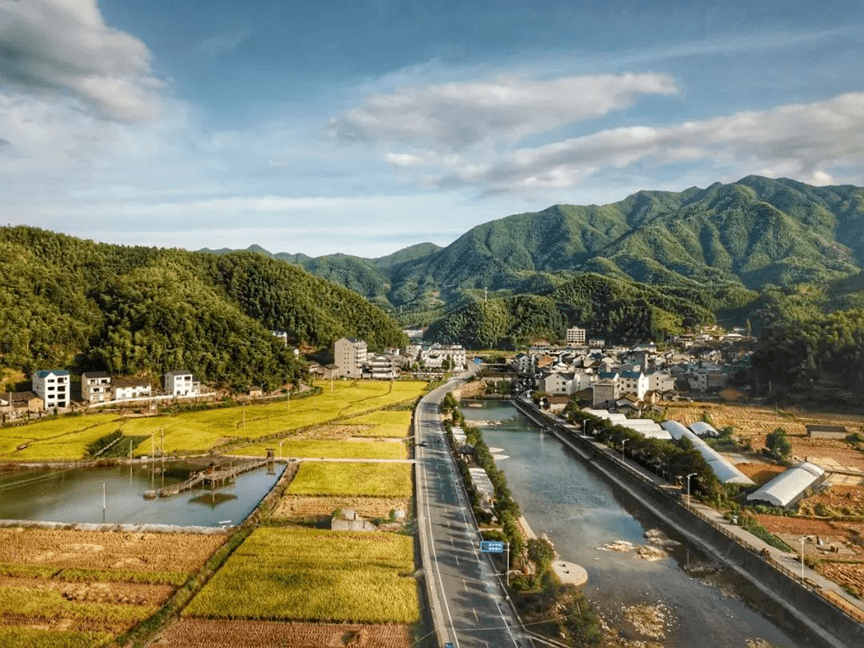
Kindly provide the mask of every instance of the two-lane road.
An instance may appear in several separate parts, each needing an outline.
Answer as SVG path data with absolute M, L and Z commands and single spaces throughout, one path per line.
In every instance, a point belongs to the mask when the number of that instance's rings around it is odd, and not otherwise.
M 418 498 L 418 520 L 421 527 L 421 545 L 424 556 L 423 564 L 431 587 L 431 601 L 438 638 L 442 645 L 451 642 L 455 648 L 482 648 L 527 647 L 533 645 L 521 630 L 490 561 L 479 549 L 480 538 L 455 461 L 450 453 L 445 434 L 438 417 L 440 401 L 455 384 L 451 383 L 432 392 L 421 401 L 415 418 L 417 441 L 426 444 L 416 446 L 416 467 Z

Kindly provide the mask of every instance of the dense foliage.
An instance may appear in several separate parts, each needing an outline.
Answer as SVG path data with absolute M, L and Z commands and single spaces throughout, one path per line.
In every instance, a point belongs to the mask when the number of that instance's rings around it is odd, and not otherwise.
M 217 386 L 244 387 L 252 383 L 270 388 L 300 379 L 305 367 L 270 331 L 276 329 L 287 331 L 293 343 L 324 347 L 343 336 L 365 337 L 372 349 L 405 341 L 394 320 L 353 292 L 313 276 L 292 265 L 247 252 L 219 256 L 153 248 L 106 245 L 27 227 L 0 228 L 0 367 L 27 374 L 44 367 L 67 367 L 76 371 L 105 369 L 117 375 L 140 375 L 155 378 L 171 369 L 188 369 L 206 383 Z
M 764 332 L 759 340 L 752 359 L 753 381 L 760 393 L 783 391 L 794 392 L 811 392 L 822 384 L 860 394 L 864 386 L 864 309 L 852 309 L 795 321 L 774 327 Z

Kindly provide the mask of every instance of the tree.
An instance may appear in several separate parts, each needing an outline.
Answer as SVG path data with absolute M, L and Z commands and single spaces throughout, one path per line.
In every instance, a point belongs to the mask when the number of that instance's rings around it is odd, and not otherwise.
M 528 559 L 534 566 L 535 578 L 535 582 L 539 583 L 546 572 L 550 569 L 555 556 L 555 550 L 549 541 L 545 539 L 530 538 L 527 543 L 527 555 Z
M 791 442 L 788 440 L 786 431 L 782 428 L 777 428 L 766 436 L 766 447 L 776 455 L 785 460 L 791 453 L 792 449 Z

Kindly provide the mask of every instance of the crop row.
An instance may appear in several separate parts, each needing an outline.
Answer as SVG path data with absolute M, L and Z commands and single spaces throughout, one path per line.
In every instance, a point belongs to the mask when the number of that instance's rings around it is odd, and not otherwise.
M 0 626 L 0 645 L 21 648 L 96 648 L 107 644 L 111 639 L 111 635 L 97 632 L 82 632 L 35 629 L 26 627 L 6 626 Z

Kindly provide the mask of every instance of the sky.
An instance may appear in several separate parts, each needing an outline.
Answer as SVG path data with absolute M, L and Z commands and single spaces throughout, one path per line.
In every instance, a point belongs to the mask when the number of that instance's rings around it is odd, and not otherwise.
M 558 204 L 606 204 L 643 189 L 680 190 L 736 180 L 751 174 L 791 178 L 814 185 L 864 183 L 864 0 L 814 3 L 796 0 L 649 2 L 640 1 L 392 0 L 333 2 L 329 0 L 0 0 L 0 214 L 0 224 L 25 224 L 102 242 L 192 249 L 261 246 L 273 252 L 379 257 L 423 241 L 446 245 L 477 224 Z

